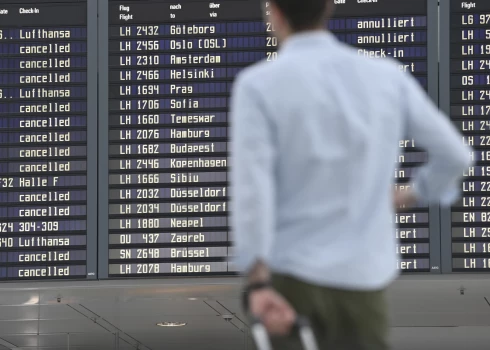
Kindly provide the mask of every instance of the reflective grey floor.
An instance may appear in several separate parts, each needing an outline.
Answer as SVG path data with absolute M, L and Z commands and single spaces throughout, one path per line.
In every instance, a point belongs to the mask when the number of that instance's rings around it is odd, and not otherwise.
M 148 280 L 86 283 L 31 283 L 10 285 L 0 284 L 0 349 L 21 350 L 246 350 L 253 350 L 252 341 L 244 336 L 239 294 L 240 281 L 236 279 L 172 279 L 153 281 Z M 393 350 L 490 350 L 490 275 L 483 278 L 464 279 L 442 277 L 432 280 L 403 278 L 395 283 L 389 293 L 393 322 L 392 336 Z M 163 328 L 155 326 L 157 322 L 186 322 L 187 326 L 180 328 Z M 236 315 L 232 322 L 225 322 L 224 315 Z M 466 293 L 459 293 L 462 285 Z
M 392 339 L 393 350 L 485 350 L 490 349 L 490 327 L 452 327 L 446 328 L 429 327 L 425 328 L 397 328 L 393 329 Z
M 409 328 L 402 327 L 392 329 L 392 350 L 486 350 L 490 349 L 490 327 L 461 327 L 443 328 L 439 327 Z M 254 346 L 249 346 L 246 350 L 256 350 Z M 239 346 L 233 350 L 242 350 Z M 218 350 L 225 350 L 224 346 Z

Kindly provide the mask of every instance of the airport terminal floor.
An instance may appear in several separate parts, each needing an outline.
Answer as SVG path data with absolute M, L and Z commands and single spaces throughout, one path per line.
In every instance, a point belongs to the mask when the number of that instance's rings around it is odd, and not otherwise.
M 99 349 L 110 350 L 195 350 L 205 350 L 254 349 L 252 339 L 243 321 L 238 296 L 241 278 L 216 278 L 143 280 L 136 285 L 127 281 L 111 282 L 81 282 L 26 284 L 18 285 L 8 284 L 0 287 L 0 349 L 33 350 L 94 350 Z M 418 277 L 403 277 L 392 286 L 389 293 L 392 312 L 392 336 L 393 350 L 460 350 L 486 350 L 490 341 L 490 293 L 487 280 L 478 278 L 459 278 L 422 279 Z M 180 325 L 172 327 L 160 327 L 157 323 Z

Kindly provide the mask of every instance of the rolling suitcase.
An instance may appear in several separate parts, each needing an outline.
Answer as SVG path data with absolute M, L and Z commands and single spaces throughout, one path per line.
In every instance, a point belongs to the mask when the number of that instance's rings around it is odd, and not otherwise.
M 309 322 L 307 318 L 302 317 L 298 317 L 295 323 L 295 328 L 298 330 L 300 337 L 304 350 L 319 350 L 314 334 L 312 330 Z M 257 346 L 258 350 L 273 350 L 271 346 L 267 331 L 263 325 L 258 319 L 254 319 L 251 325 L 251 332 Z M 279 348 L 274 350 L 280 350 Z

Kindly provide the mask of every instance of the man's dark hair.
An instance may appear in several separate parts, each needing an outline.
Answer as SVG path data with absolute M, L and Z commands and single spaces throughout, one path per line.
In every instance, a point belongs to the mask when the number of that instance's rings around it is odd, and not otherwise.
M 334 5 L 326 3 L 333 3 L 333 0 L 271 0 L 280 10 L 286 18 L 293 31 L 299 31 L 308 30 L 319 26 L 326 20 L 327 14 L 327 8 Z

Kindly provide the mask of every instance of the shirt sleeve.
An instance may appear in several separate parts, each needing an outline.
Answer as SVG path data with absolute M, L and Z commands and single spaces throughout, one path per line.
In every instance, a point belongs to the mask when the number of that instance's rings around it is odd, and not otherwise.
M 241 272 L 248 272 L 259 259 L 266 263 L 275 232 L 275 191 L 276 187 L 274 174 L 276 153 L 272 133 L 271 122 L 267 116 L 261 95 L 254 90 L 241 79 L 237 79 L 232 90 L 230 115 L 231 129 L 231 168 L 230 172 L 231 188 L 231 218 L 232 234 L 234 238 L 235 252 L 234 263 Z
M 464 144 L 461 134 L 450 121 L 449 117 L 441 113 L 413 76 L 407 74 L 407 79 L 404 89 L 404 96 L 406 103 L 406 130 L 407 136 L 415 141 L 416 147 L 425 149 L 428 154 L 428 162 L 417 171 L 413 179 L 412 184 L 417 197 L 430 203 L 439 203 L 444 206 L 449 206 L 458 199 L 461 193 L 461 181 L 464 173 L 473 163 L 470 154 L 473 150 Z

